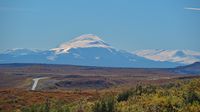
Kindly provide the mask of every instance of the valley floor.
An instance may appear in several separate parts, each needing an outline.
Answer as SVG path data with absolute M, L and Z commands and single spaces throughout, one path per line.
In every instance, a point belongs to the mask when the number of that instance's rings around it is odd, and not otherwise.
M 23 64 L 12 64 L 8 65 L 1 65 L 0 68 L 0 112 L 73 112 L 200 112 L 199 108 L 200 106 L 200 75 L 182 74 L 182 68 L 176 69 L 161 69 L 129 68 L 114 68 L 92 67 L 61 65 Z M 174 70 L 178 71 L 180 72 L 174 72 Z
M 97 90 L 92 89 L 90 90 L 77 90 L 79 89 L 68 91 L 34 91 L 19 89 L 0 89 L 0 111 L 4 112 L 8 112 L 12 111 L 17 112 L 199 112 L 200 106 L 200 78 L 194 79 L 190 79 L 179 80 L 181 79 L 175 81 L 163 84 L 138 84 L 135 86 L 130 86 L 126 88 L 107 89 Z

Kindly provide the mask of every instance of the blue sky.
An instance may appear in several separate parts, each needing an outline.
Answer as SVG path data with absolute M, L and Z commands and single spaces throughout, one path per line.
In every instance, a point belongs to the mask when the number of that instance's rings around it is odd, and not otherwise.
M 102 39 L 116 48 L 131 51 L 143 49 L 187 49 L 200 51 L 200 0 L 58 0 L 0 0 L 0 52 L 6 49 L 19 48 L 41 49 L 43 50 L 56 47 L 61 43 L 83 34 L 94 34 L 101 37 Z

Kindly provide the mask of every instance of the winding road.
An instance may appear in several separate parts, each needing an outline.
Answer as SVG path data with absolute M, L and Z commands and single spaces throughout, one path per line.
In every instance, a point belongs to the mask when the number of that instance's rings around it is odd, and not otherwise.
M 33 79 L 34 83 L 31 90 L 35 90 L 37 86 L 38 82 L 40 79 L 45 79 L 49 77 L 41 77 L 39 78 L 35 78 Z

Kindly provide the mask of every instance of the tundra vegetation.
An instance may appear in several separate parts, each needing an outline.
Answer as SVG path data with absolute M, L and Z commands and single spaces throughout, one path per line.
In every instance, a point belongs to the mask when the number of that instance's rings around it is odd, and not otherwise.
M 26 106 L 22 108 L 15 110 L 12 111 L 17 112 L 200 112 L 200 79 L 191 79 L 193 80 L 189 80 L 179 81 L 167 84 L 161 85 L 138 85 L 135 87 L 128 89 L 117 94 L 113 94 L 112 92 L 106 94 L 94 100 L 90 101 L 84 99 L 78 100 L 80 101 L 66 103 L 61 101 L 62 100 L 50 100 L 47 98 L 45 102 L 41 104 L 35 104 L 31 106 Z

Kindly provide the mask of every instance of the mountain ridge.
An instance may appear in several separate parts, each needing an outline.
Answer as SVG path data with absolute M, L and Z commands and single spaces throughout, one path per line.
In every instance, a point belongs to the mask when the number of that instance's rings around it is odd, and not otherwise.
M 170 60 L 162 61 L 154 60 L 146 58 L 147 57 L 137 55 L 137 53 L 135 54 L 122 50 L 120 50 L 116 49 L 105 42 L 99 37 L 95 35 L 91 34 L 84 34 L 69 41 L 61 44 L 58 47 L 47 50 L 40 50 L 18 49 L 14 49 L 4 53 L 0 53 L 0 63 L 37 63 L 58 64 L 68 64 L 72 65 L 91 66 L 112 67 L 126 67 L 147 68 L 160 68 L 164 67 L 165 68 L 169 68 L 184 65 L 186 64 L 175 62 L 170 62 Z M 179 52 L 177 55 L 184 55 Z
M 200 61 L 200 52 L 188 50 L 168 50 L 152 49 L 148 49 L 146 50 L 139 50 L 134 52 L 134 54 L 135 54 L 142 57 L 156 61 L 167 61 L 172 62 L 186 64 L 184 65 L 188 64 L 192 64 L 192 63 Z

